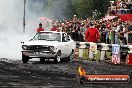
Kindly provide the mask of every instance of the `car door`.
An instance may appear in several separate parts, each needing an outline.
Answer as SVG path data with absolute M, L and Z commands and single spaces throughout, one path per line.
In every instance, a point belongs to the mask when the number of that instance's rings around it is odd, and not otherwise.
M 60 46 L 61 50 L 61 53 L 62 57 L 67 57 L 67 54 L 68 50 L 67 52 L 68 45 L 66 35 L 65 33 L 62 33 L 62 37 L 61 48 Z
M 71 43 L 70 45 L 71 42 L 69 36 L 70 35 L 66 35 L 65 37 L 66 41 L 65 43 L 66 47 L 66 56 L 67 58 L 70 54 L 72 50 L 71 49 Z
M 67 53 L 69 56 L 74 48 L 75 50 L 75 43 L 68 34 L 67 36 Z

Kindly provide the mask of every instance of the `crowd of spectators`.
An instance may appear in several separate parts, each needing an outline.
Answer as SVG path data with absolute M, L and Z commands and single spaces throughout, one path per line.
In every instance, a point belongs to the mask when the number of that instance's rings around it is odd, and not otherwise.
M 128 44 L 132 44 L 132 21 L 121 21 L 121 19 L 115 20 L 98 20 L 92 19 L 92 20 L 88 18 L 84 20 L 85 19 L 79 18 L 78 19 L 76 15 L 74 15 L 72 19 L 66 20 L 61 21 L 55 20 L 52 21 L 52 28 L 50 28 L 51 31 L 55 31 L 66 32 L 70 35 L 73 40 L 82 42 L 86 41 L 86 32 L 89 28 L 91 23 L 94 25 L 92 27 L 97 29 L 99 33 L 100 37 L 99 41 L 95 41 L 97 42 L 111 44 L 123 44 L 127 45 Z M 118 9 L 130 9 L 128 10 L 132 11 L 132 0 L 117 0 L 116 2 L 112 1 L 111 3 L 111 7 L 109 8 L 108 12 L 111 16 L 111 14 L 116 14 Z M 123 11 L 121 14 L 125 14 Z M 42 29 L 40 26 L 39 30 Z
M 53 31 L 67 32 L 71 36 L 73 40 L 83 42 L 87 40 L 85 40 L 86 30 L 88 30 L 90 22 L 91 23 L 92 23 L 94 28 L 97 28 L 99 32 L 100 36 L 100 41 L 96 41 L 100 43 L 115 44 L 124 44 L 126 45 L 132 43 L 132 25 L 131 21 L 122 22 L 119 18 L 117 21 L 110 20 L 104 21 L 103 20 L 87 19 L 86 20 L 79 18 L 75 17 L 77 16 L 75 14 L 72 19 L 66 20 L 62 22 L 60 21 L 54 20 L 52 24 L 54 26 L 50 29 Z
M 116 2 L 112 1 L 111 2 L 110 4 L 112 5 L 109 7 L 108 13 L 112 15 L 113 13 L 113 15 L 117 14 L 121 14 L 132 13 L 132 0 L 116 0 Z

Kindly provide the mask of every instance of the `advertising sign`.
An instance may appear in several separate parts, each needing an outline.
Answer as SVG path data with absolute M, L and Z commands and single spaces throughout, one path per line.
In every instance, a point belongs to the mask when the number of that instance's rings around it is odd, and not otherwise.
M 97 47 L 96 43 L 90 43 L 90 52 L 93 52 L 93 54 L 97 54 Z
M 120 45 L 118 45 L 114 44 L 113 46 L 112 44 L 112 63 L 116 64 L 120 64 Z

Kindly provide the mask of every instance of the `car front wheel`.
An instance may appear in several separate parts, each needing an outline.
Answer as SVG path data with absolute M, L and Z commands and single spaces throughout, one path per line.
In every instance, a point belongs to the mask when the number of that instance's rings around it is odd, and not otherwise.
M 61 60 L 61 52 L 58 52 L 55 57 L 54 60 L 55 63 L 59 63 Z
M 69 56 L 68 55 L 67 60 L 68 62 L 72 60 L 73 58 L 73 52 L 71 52 Z
M 22 59 L 23 63 L 27 63 L 29 59 L 29 56 L 25 56 L 22 52 Z

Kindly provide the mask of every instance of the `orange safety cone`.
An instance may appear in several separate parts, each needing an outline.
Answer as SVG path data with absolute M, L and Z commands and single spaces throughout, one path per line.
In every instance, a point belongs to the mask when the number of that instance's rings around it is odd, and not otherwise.
M 127 65 L 132 65 L 132 54 L 129 54 L 128 57 L 127 61 Z

